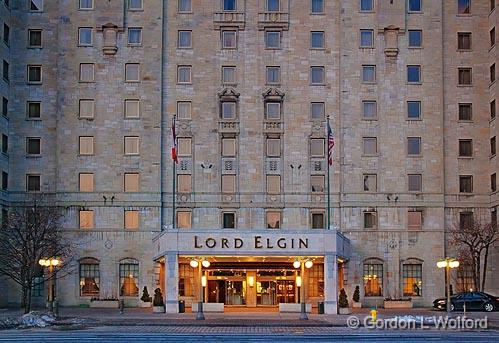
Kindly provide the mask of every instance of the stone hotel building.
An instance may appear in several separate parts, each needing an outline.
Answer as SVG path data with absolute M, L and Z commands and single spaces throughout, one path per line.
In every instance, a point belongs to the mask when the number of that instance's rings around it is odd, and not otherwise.
M 178 300 L 184 300 L 188 308 L 199 300 L 202 282 L 205 302 L 238 307 L 269 307 L 298 302 L 303 286 L 307 303 L 325 302 L 325 313 L 336 313 L 338 291 L 345 287 L 349 300 L 358 285 L 363 306 L 382 305 L 384 298 L 411 298 L 414 306 L 426 306 L 444 294 L 444 273 L 435 267 L 438 260 L 454 253 L 448 243 L 449 229 L 476 216 L 495 222 L 499 199 L 496 176 L 498 171 L 496 102 L 498 98 L 496 26 L 499 16 L 495 0 L 12 0 L 0 0 L 1 115 L 1 214 L 24 200 L 27 193 L 41 192 L 65 208 L 64 229 L 78 245 L 72 274 L 57 281 L 57 297 L 64 307 L 91 303 L 91 299 L 124 299 L 127 306 L 140 306 L 143 287 L 163 289 L 167 312 L 178 312 Z M 486 291 L 498 294 L 498 246 L 491 251 Z M 450 278 L 455 291 L 470 288 L 469 268 L 463 264 Z M 14 286 L 2 279 L 0 306 L 20 302 Z M 332 165 L 328 168 L 327 117 L 333 133 Z M 178 163 L 171 161 L 173 117 L 175 121 Z M 47 289 L 40 285 L 32 293 L 43 304 Z M 312 268 L 294 269 L 294 261 L 313 261 Z M 200 273 L 190 265 L 193 259 L 206 261 Z

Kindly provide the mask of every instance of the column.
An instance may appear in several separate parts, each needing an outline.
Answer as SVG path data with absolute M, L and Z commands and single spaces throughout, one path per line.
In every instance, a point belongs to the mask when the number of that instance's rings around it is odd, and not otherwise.
M 337 259 L 335 254 L 327 254 L 324 258 L 324 280 L 325 284 L 324 286 L 325 314 L 337 314 L 337 296 L 338 292 L 337 287 Z
M 179 277 L 178 262 L 178 257 L 176 253 L 168 253 L 165 257 L 165 291 L 164 289 L 166 302 L 165 300 L 166 313 L 178 313 L 178 281 Z

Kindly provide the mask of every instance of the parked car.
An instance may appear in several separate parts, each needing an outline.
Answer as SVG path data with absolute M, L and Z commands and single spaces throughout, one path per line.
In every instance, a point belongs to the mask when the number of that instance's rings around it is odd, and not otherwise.
M 466 310 L 474 310 L 490 312 L 494 311 L 499 310 L 499 298 L 483 292 L 473 291 L 475 292 L 466 292 L 460 293 L 451 297 L 451 311 L 458 310 L 463 311 L 466 304 Z M 447 298 L 440 298 L 433 301 L 433 308 L 440 310 L 446 310 Z

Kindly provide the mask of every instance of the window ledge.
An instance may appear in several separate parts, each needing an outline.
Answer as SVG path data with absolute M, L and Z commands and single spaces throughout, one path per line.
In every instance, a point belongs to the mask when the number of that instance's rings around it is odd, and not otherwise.
M 324 47 L 310 47 L 310 50 L 315 51 L 324 51 L 327 49 Z
M 495 121 L 495 117 L 496 119 L 495 115 L 494 117 L 489 119 L 489 123 L 490 123 L 494 121 Z
M 422 154 L 416 154 L 418 155 L 414 154 L 414 155 L 409 154 L 408 153 L 407 158 L 421 158 L 423 157 Z
M 464 88 L 469 87 L 473 87 L 473 86 L 472 82 L 471 84 L 457 84 L 457 87 Z
M 492 154 L 494 155 L 490 155 L 489 158 L 490 159 L 491 159 L 497 156 L 495 155 L 497 154 Z
M 30 85 L 42 85 L 42 82 L 32 82 L 28 81 L 27 84 Z M 4 82 L 5 80 L 8 84 L 9 81 L 4 79 Z
M 474 156 L 458 156 L 458 159 L 466 160 L 470 160 L 474 159 Z
M 458 52 L 471 52 L 474 50 L 470 49 L 459 49 L 459 48 L 455 50 Z
M 458 120 L 458 123 L 472 123 L 475 121 L 471 120 Z
M 491 87 L 496 83 L 497 79 L 496 79 L 490 83 L 489 84 L 489 89 Z
M 407 85 L 421 85 L 424 83 L 420 81 L 416 82 L 409 82 L 408 80 Z
M 375 46 L 359 46 L 359 49 L 364 49 L 368 50 L 375 49 Z
M 31 158 L 37 159 L 35 158 L 40 158 L 43 156 L 40 154 L 26 154 L 25 157 L 28 158 L 33 159 Z
M 373 118 L 367 118 L 363 117 L 362 120 L 365 121 L 369 122 L 378 121 L 378 118 L 377 117 Z
M 489 52 L 495 48 L 496 44 L 494 43 L 495 44 L 491 46 L 490 45 Z
M 420 50 L 424 48 L 421 46 L 408 46 L 408 49 L 411 49 Z
M 381 155 L 377 154 L 362 154 L 361 157 L 369 157 L 367 158 L 372 157 L 378 157 Z
M 42 46 L 27 46 L 27 49 L 33 49 L 31 50 L 38 49 L 42 49 Z
M 143 46 L 142 43 L 127 43 L 127 46 L 130 47 L 141 47 Z
M 423 120 L 424 119 L 420 117 L 418 118 L 406 118 L 406 122 L 407 121 L 422 122 Z

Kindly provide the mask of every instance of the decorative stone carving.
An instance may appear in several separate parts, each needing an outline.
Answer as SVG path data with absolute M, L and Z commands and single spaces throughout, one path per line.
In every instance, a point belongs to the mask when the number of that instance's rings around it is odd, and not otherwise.
M 220 101 L 235 101 L 239 98 L 240 94 L 240 93 L 235 90 L 235 89 L 231 87 L 227 87 L 226 89 L 225 87 L 222 91 L 218 92 L 218 96 L 220 99 Z
M 265 101 L 282 101 L 285 95 L 285 93 L 280 90 L 276 88 L 269 88 L 269 89 L 265 91 L 262 95 Z
M 397 58 L 398 52 L 399 52 L 398 45 L 398 40 L 399 28 L 392 25 L 390 25 L 384 29 L 385 45 L 385 50 L 384 50 L 386 57 L 391 58 Z
M 118 49 L 117 42 L 117 36 L 118 32 L 124 31 L 116 25 L 111 23 L 106 23 L 108 24 L 103 25 L 101 29 L 103 33 L 103 51 L 104 55 L 115 55 Z

